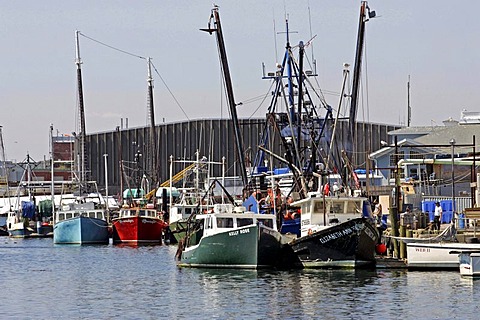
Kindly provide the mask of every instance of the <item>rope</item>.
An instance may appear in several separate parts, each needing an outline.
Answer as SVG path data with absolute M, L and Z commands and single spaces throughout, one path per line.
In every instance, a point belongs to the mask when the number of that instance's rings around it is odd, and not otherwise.
M 147 58 L 143 56 L 126 51 L 110 45 L 100 41 L 92 38 L 80 32 L 79 33 L 79 34 L 88 39 L 99 44 L 109 48 L 116 51 L 135 57 L 140 59 L 147 60 Z M 187 119 L 190 120 L 190 119 L 168 86 L 152 62 L 150 60 L 150 62 L 154 69 L 156 73 L 159 77 L 168 91 Z
M 269 95 L 269 91 L 270 93 L 273 86 L 275 83 L 275 81 L 272 81 L 270 86 L 266 94 L 262 96 L 262 100 L 258 107 L 257 107 L 248 119 L 251 119 L 257 112 L 263 104 Z M 247 101 L 246 103 L 248 103 Z
M 188 120 L 190 121 L 190 119 L 183 108 L 182 107 L 170 89 L 162 77 L 159 73 L 153 62 L 150 62 L 155 72 L 159 77 L 166 88 L 174 100 L 177 105 L 181 110 L 187 119 Z
M 88 39 L 92 41 L 107 47 L 109 48 L 120 52 L 126 54 L 140 59 L 147 60 L 147 58 L 139 55 L 135 54 L 129 52 L 112 46 L 95 39 L 92 38 L 80 32 L 79 33 L 79 34 Z
M 90 217 L 88 216 L 84 216 L 87 218 L 94 224 L 99 227 L 106 228 L 108 228 L 108 223 L 106 226 L 102 225 L 99 224 L 94 221 L 94 218 Z M 105 221 L 106 220 L 100 219 L 101 220 Z M 95 219 L 99 219 L 97 218 L 95 218 Z

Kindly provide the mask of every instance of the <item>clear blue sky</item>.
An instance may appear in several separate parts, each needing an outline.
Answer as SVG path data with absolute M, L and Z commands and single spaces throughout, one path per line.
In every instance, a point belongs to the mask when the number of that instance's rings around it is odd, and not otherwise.
M 7 158 L 21 161 L 29 152 L 36 161 L 48 156 L 50 123 L 60 134 L 78 131 L 77 119 L 75 49 L 75 30 L 107 44 L 138 55 L 152 57 L 155 66 L 182 108 L 175 101 L 158 75 L 154 74 L 156 123 L 179 121 L 188 119 L 229 117 L 223 97 L 215 38 L 198 30 L 206 27 L 213 1 L 156 1 L 105 1 L 37 0 L 15 1 L 0 0 L 0 39 L 1 43 L 0 76 L 0 123 L 3 127 Z M 440 0 L 372 0 L 367 3 L 380 16 L 367 23 L 366 54 L 362 84 L 365 92 L 361 98 L 358 120 L 396 124 L 405 121 L 407 95 L 406 85 L 409 74 L 411 78 L 412 125 L 440 125 L 447 117 L 459 118 L 461 110 L 479 111 L 480 92 L 478 88 L 479 62 L 480 2 L 473 0 L 456 2 Z M 269 83 L 262 79 L 262 61 L 270 71 L 284 51 L 284 35 L 275 36 L 274 25 L 277 32 L 284 30 L 284 16 L 288 13 L 292 37 L 291 44 L 309 40 L 314 34 L 313 53 L 316 60 L 320 86 L 327 93 L 340 91 L 343 62 L 353 64 L 355 51 L 360 0 L 260 1 L 245 0 L 241 1 L 218 1 L 236 100 L 245 102 L 268 93 Z M 115 130 L 122 118 L 128 118 L 130 128 L 147 124 L 147 68 L 146 61 L 112 50 L 81 36 L 80 40 L 87 133 Z M 239 117 L 263 117 L 267 106 L 258 100 L 238 106 Z M 338 95 L 326 94 L 327 102 L 333 106 L 338 105 Z

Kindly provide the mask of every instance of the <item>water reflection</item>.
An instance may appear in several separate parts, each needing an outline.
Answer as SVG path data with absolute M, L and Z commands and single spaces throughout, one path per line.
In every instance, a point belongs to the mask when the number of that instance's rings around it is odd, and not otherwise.
M 8 288 L 7 299 L 0 300 L 3 318 L 25 318 L 25 307 L 19 308 L 28 298 L 28 312 L 34 312 L 37 318 L 70 319 L 102 319 L 123 318 L 148 319 L 168 318 L 181 319 L 193 318 L 208 319 L 369 319 L 380 318 L 384 319 L 411 318 L 425 319 L 454 317 L 461 318 L 476 318 L 480 291 L 480 279 L 461 278 L 458 272 L 413 272 L 405 270 L 295 270 L 291 271 L 215 269 L 199 269 L 177 268 L 174 257 L 177 247 L 163 245 L 145 246 L 104 245 L 100 246 L 54 246 L 51 239 L 6 239 L 0 241 L 0 276 L 3 288 Z

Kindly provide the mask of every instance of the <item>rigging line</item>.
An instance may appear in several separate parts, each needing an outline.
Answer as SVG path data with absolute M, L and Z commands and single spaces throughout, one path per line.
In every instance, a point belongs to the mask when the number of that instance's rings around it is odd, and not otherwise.
M 131 56 L 142 59 L 147 60 L 147 58 L 139 55 L 135 54 L 129 52 L 112 46 L 95 39 L 92 38 L 80 32 L 79 33 L 79 34 L 88 39 L 92 41 L 107 47 L 114 50 L 118 51 Z
M 224 100 L 226 100 L 226 98 L 224 96 L 224 86 L 223 81 L 221 81 L 219 82 L 220 100 L 220 115 L 221 119 L 224 119 L 223 113 L 224 107 Z M 219 78 L 222 79 L 223 79 L 223 73 L 222 68 L 221 61 L 219 61 Z M 219 52 L 218 54 L 220 54 Z
M 246 99 L 242 101 L 240 101 L 244 104 L 246 104 L 254 102 L 260 100 L 264 98 L 264 94 L 254 97 Z
M 325 107 L 328 105 L 318 82 L 318 79 L 315 78 L 315 82 L 317 83 L 318 87 L 317 91 L 308 77 L 305 77 L 304 80 L 313 90 L 312 90 L 320 101 L 324 108 Z M 292 59 L 297 66 L 299 64 L 295 57 L 293 55 L 293 51 L 289 52 L 291 53 Z M 310 62 L 308 61 L 308 57 L 306 57 L 306 58 L 310 66 Z
M 263 97 L 262 101 L 261 102 L 248 119 L 250 120 L 257 112 L 263 104 L 269 95 L 268 93 L 271 92 L 272 87 L 275 82 L 273 81 L 272 81 L 270 86 L 267 92 Z
M 188 120 L 190 121 L 190 119 L 181 105 L 166 83 L 163 78 L 158 71 L 153 62 L 150 62 L 153 67 L 155 72 L 159 77 L 166 88 L 174 100 L 177 105 L 181 110 L 187 119 Z
M 310 3 L 308 0 L 308 6 L 309 24 L 310 37 L 313 41 L 312 32 L 312 25 L 311 16 Z M 310 43 L 311 47 L 312 62 L 315 62 L 314 54 L 313 43 Z M 317 71 L 315 70 L 314 70 L 315 72 Z

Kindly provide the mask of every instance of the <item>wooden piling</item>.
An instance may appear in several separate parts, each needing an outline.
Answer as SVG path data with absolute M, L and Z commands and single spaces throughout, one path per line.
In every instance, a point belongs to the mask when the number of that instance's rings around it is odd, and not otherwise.
M 400 259 L 405 259 L 406 257 L 406 244 L 402 241 L 401 240 L 399 244 L 400 246 Z M 399 229 L 400 237 L 405 237 L 406 235 L 406 227 L 401 225 Z

